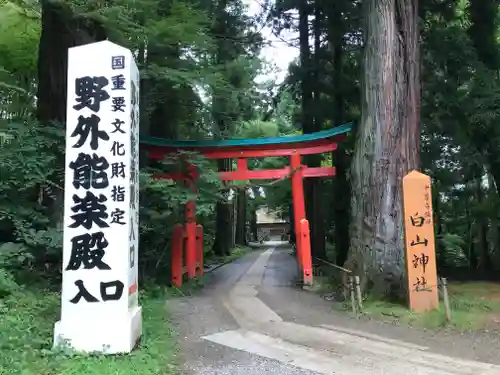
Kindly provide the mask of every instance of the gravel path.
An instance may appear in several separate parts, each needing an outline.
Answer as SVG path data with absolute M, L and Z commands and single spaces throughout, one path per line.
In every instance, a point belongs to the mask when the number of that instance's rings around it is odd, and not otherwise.
M 409 327 L 392 323 L 364 318 L 360 319 L 351 318 L 339 311 L 339 306 L 335 306 L 335 302 L 327 301 L 314 293 L 305 291 L 291 286 L 294 275 L 295 262 L 289 251 L 275 251 L 271 257 L 269 265 L 266 269 L 263 285 L 259 289 L 259 298 L 286 321 L 291 321 L 312 326 L 332 325 L 355 330 L 360 330 L 369 333 L 409 342 L 429 347 L 436 353 L 465 359 L 481 361 L 500 365 L 500 357 L 498 353 L 500 346 L 500 332 L 494 331 L 481 331 L 462 334 L 448 330 L 434 331 Z
M 180 339 L 180 360 L 184 363 L 183 374 L 201 375 L 218 374 L 222 375 L 297 374 L 312 375 L 337 373 L 337 371 L 316 372 L 303 369 L 310 368 L 320 371 L 314 363 L 298 368 L 285 363 L 294 361 L 283 356 L 278 361 L 216 343 L 219 332 L 223 337 L 237 337 L 236 333 L 245 335 L 246 329 L 253 330 L 252 326 L 244 327 L 240 323 L 246 314 L 241 312 L 237 324 L 235 312 L 228 310 L 228 298 L 246 301 L 264 302 L 283 322 L 276 324 L 269 320 L 269 331 L 266 333 L 266 312 L 259 306 L 244 305 L 248 321 L 258 322 L 261 328 L 255 326 L 255 331 L 275 336 L 301 334 L 286 330 L 287 321 L 304 326 L 308 338 L 307 327 L 318 327 L 335 326 L 348 331 L 355 330 L 428 347 L 435 353 L 466 359 L 500 364 L 500 358 L 497 353 L 499 341 L 495 333 L 480 333 L 468 335 L 459 335 L 455 333 L 436 333 L 375 321 L 353 319 L 335 311 L 333 302 L 324 300 L 316 294 L 299 289 L 294 285 L 296 266 L 290 252 L 285 249 L 272 252 L 259 276 L 257 264 L 263 251 L 257 251 L 218 269 L 209 275 L 206 287 L 193 296 L 168 300 L 169 308 Z M 311 343 L 312 357 L 322 359 L 330 349 L 321 349 L 322 343 Z M 404 375 L 423 374 L 453 374 L 451 372 L 429 369 L 421 373 L 417 368 L 416 372 L 405 372 Z M 351 374 L 349 364 L 345 367 L 340 356 L 339 374 Z M 279 342 L 274 349 L 265 346 L 260 348 L 262 353 L 281 351 Z M 389 368 L 379 374 L 401 374 Z M 239 289 L 238 296 L 228 297 L 235 289 Z M 293 345 L 294 337 L 289 338 L 284 342 Z M 465 371 L 453 373 L 480 375 Z M 404 356 L 396 359 L 404 365 Z M 500 375 L 500 371 L 496 370 L 490 375 Z M 303 342 L 295 345 L 304 345 L 305 339 L 302 335 Z M 206 340 L 207 336 L 217 338 Z
M 181 354 L 181 361 L 185 364 L 182 374 L 197 375 L 258 375 L 262 374 L 291 375 L 317 375 L 317 373 L 303 370 L 283 364 L 277 361 L 203 340 L 202 336 L 240 328 L 232 316 L 222 305 L 222 298 L 250 267 L 258 256 L 260 252 L 256 252 L 218 269 L 212 274 L 207 276 L 208 282 L 204 289 L 196 296 L 173 299 L 169 301 L 169 309 L 179 334 Z

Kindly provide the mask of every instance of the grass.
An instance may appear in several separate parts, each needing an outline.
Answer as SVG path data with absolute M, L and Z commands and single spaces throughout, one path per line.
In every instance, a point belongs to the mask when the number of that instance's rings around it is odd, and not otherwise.
M 216 256 L 210 257 L 210 262 L 215 263 L 225 263 L 233 261 L 242 257 L 251 251 L 251 248 L 246 246 L 235 246 L 231 251 L 229 255 L 223 256 Z
M 474 282 L 457 283 L 453 282 L 448 285 L 451 314 L 451 321 L 447 322 L 442 299 L 438 310 L 425 313 L 415 313 L 409 310 L 405 304 L 391 302 L 370 298 L 363 302 L 363 314 L 371 318 L 384 320 L 401 324 L 432 329 L 450 328 L 461 332 L 485 329 L 500 329 L 500 283 Z M 320 294 L 340 293 L 343 289 L 340 285 L 342 281 L 340 271 L 325 265 L 320 265 L 313 270 L 314 278 L 314 286 L 310 289 Z M 344 310 L 351 311 L 350 299 L 343 306 Z
M 363 313 L 371 317 L 378 318 L 408 325 L 433 329 L 439 329 L 445 327 L 451 328 L 460 331 L 473 331 L 483 329 L 500 328 L 500 285 L 492 283 L 450 283 L 448 290 L 450 300 L 451 316 L 451 321 L 447 323 L 442 300 L 438 310 L 419 314 L 409 311 L 407 307 L 401 304 L 391 303 L 384 301 L 367 299 L 363 304 Z
M 167 298 L 175 298 L 189 296 L 194 294 L 199 291 L 205 287 L 210 277 L 210 274 L 204 274 L 204 275 L 191 280 L 187 279 L 184 280 L 182 286 L 179 288 L 173 286 L 167 289 Z
M 53 327 L 59 316 L 60 296 L 56 293 L 42 289 L 17 292 L 4 299 L 0 299 L 0 374 L 19 375 L 143 375 L 165 375 L 178 374 L 175 358 L 176 347 L 175 342 L 175 335 L 168 320 L 164 293 L 149 294 L 141 298 L 141 304 L 143 308 L 143 335 L 140 346 L 129 355 L 104 356 L 72 354 L 66 354 L 52 350 Z
M 232 249 L 231 254 L 227 256 L 224 258 L 224 262 L 229 262 L 233 261 L 242 257 L 251 251 L 251 247 L 241 246 L 236 246 L 236 247 Z
M 325 264 L 320 264 L 313 266 L 313 286 L 308 289 L 312 291 L 321 294 L 330 294 L 333 292 L 338 292 L 341 290 L 342 276 L 343 276 L 342 271 Z

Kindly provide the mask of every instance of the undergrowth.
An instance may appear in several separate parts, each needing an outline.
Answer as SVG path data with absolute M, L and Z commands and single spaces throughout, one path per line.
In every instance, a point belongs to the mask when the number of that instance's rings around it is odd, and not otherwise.
M 448 290 L 449 296 L 451 315 L 451 321 L 447 321 L 442 299 L 437 310 L 423 313 L 415 313 L 411 311 L 404 304 L 372 299 L 368 298 L 363 304 L 363 313 L 370 317 L 388 320 L 413 326 L 434 329 L 448 328 L 463 332 L 466 331 L 474 331 L 492 328 L 499 329 L 500 300 L 493 298 L 492 293 L 487 291 L 494 291 L 499 296 L 500 287 L 498 284 L 488 283 L 472 283 L 451 283 Z
M 176 352 L 175 335 L 166 310 L 165 292 L 146 293 L 140 302 L 143 308 L 143 335 L 139 346 L 131 354 L 108 356 L 69 354 L 52 350 L 53 327 L 59 317 L 60 307 L 60 295 L 47 289 L 33 289 L 16 292 L 0 301 L 0 326 L 2 331 L 0 337 L 0 375 L 8 375 L 142 375 L 150 374 L 163 375 L 177 374 L 175 352 Z

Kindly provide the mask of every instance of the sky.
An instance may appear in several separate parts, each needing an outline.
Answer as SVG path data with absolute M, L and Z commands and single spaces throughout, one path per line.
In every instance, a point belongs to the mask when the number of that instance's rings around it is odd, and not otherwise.
M 276 72 L 258 77 L 256 81 L 261 82 L 273 79 L 276 84 L 280 84 L 286 76 L 289 64 L 300 54 L 298 48 L 289 46 L 286 42 L 286 40 L 290 39 L 290 35 L 283 34 L 278 37 L 272 33 L 272 29 L 265 27 L 261 32 L 267 43 L 260 55 L 267 61 L 276 66 L 277 70 Z M 248 6 L 248 15 L 254 15 L 263 11 L 262 0 L 243 0 L 243 3 Z

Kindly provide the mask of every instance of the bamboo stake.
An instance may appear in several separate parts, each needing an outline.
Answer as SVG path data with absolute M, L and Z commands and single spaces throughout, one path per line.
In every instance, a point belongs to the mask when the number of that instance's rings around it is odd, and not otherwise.
M 358 301 L 358 304 L 360 312 L 362 311 L 363 307 L 362 297 L 361 293 L 360 282 L 360 278 L 359 276 L 355 276 L 355 281 L 356 293 Z
M 447 279 L 445 278 L 441 278 L 442 282 L 443 294 L 443 299 L 445 310 L 446 318 L 447 322 L 450 322 L 451 320 L 451 312 L 447 287 Z
M 351 276 L 349 276 L 349 281 L 348 283 L 351 300 L 352 310 L 354 315 L 355 313 L 355 316 L 357 312 L 356 305 L 355 297 L 353 277 Z

